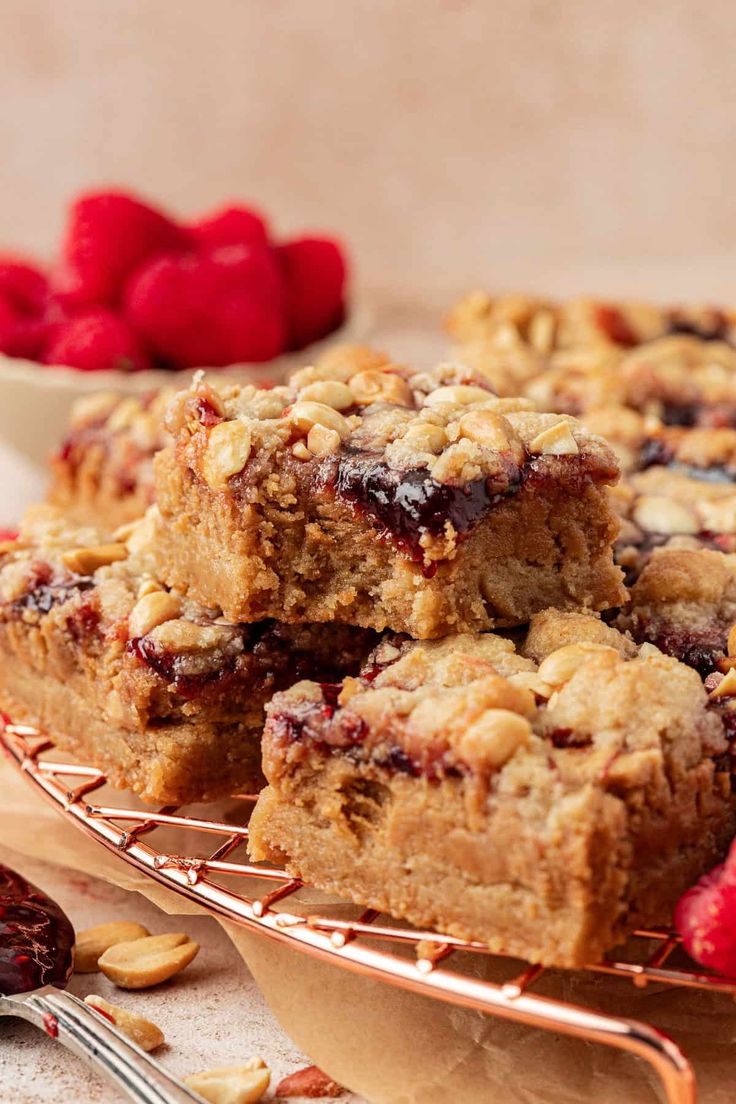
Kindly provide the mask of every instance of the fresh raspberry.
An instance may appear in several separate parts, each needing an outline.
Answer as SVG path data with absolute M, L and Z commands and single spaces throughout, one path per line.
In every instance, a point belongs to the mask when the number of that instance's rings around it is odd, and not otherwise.
M 43 318 L 47 305 L 49 291 L 46 277 L 36 268 L 20 258 L 0 255 L 0 351 L 8 356 L 35 359 L 40 355 L 46 328 Z
M 16 528 L 0 528 L 0 541 L 14 541 L 18 539 L 19 535 L 19 530 Z
M 43 318 L 16 314 L 6 303 L 0 299 L 0 352 L 10 357 L 36 360 L 40 359 L 47 332 L 47 325 Z
M 150 367 L 150 362 L 136 335 L 127 323 L 108 310 L 98 309 L 89 311 L 65 322 L 59 323 L 44 353 L 43 362 L 49 365 L 64 365 L 83 371 L 118 370 L 127 372 L 140 370 Z
M 10 256 L 0 256 L 0 295 L 17 315 L 31 315 L 38 316 L 43 313 L 48 295 L 48 280 L 41 271 L 24 260 Z
M 75 308 L 98 305 L 115 305 L 118 301 L 127 278 L 148 258 L 155 254 L 180 251 L 188 247 L 191 242 L 186 232 L 163 214 L 131 195 L 121 192 L 89 193 L 79 198 L 71 208 L 61 255 L 61 266 L 54 282 L 58 298 L 68 307 Z
M 250 244 L 264 247 L 268 245 L 268 228 L 264 217 L 256 210 L 234 205 L 222 208 L 188 227 L 198 248 L 206 251 L 224 246 Z
M 241 362 L 265 362 L 282 352 L 286 340 L 282 283 L 279 269 L 270 251 L 247 246 L 228 246 L 208 254 L 160 258 L 147 265 L 131 280 L 126 296 L 126 313 L 132 324 L 156 353 L 174 367 L 216 367 Z
M 730 977 L 736 977 L 736 850 L 733 846 L 726 863 L 716 867 L 680 898 L 675 911 L 675 925 L 683 940 L 684 947 L 693 958 L 704 966 Z
M 304 238 L 283 244 L 278 251 L 286 280 L 286 308 L 289 321 L 291 346 L 299 348 L 327 335 L 339 325 L 344 316 L 347 269 L 345 257 L 339 243 L 330 239 Z

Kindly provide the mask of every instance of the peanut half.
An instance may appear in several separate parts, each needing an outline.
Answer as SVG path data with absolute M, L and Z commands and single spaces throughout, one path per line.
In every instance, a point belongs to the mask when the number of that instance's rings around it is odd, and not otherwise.
M 121 921 L 101 924 L 85 930 L 77 934 L 75 947 L 74 968 L 76 973 L 89 973 L 97 971 L 99 958 L 110 948 L 121 943 L 130 943 L 149 936 L 149 931 L 139 923 Z
M 162 1045 L 165 1040 L 164 1034 L 157 1025 L 137 1014 L 110 1003 L 99 995 L 91 994 L 85 997 L 85 1003 L 100 1013 L 111 1022 L 142 1049 L 148 1052 Z
M 250 456 L 252 448 L 252 436 L 249 426 L 242 421 L 235 419 L 221 422 L 214 426 L 209 435 L 202 462 L 202 474 L 209 487 L 216 491 L 226 490 L 230 479 L 242 471 Z
M 91 547 L 74 549 L 64 552 L 61 557 L 64 566 L 74 573 L 85 576 L 91 575 L 99 568 L 126 559 L 128 555 L 128 550 L 125 544 L 117 542 Z
M 142 989 L 162 983 L 189 965 L 198 952 L 200 946 L 183 933 L 166 933 L 129 942 L 121 942 L 109 948 L 99 959 L 99 969 L 118 987 L 126 989 Z
M 183 1079 L 186 1084 L 211 1104 L 251 1104 L 261 1099 L 270 1084 L 270 1071 L 261 1058 L 255 1056 L 243 1065 L 218 1068 L 194 1074 Z

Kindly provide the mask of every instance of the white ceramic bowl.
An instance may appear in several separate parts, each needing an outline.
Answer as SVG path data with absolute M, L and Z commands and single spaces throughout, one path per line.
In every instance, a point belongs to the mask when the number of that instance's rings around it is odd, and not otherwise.
M 65 433 L 71 406 L 80 398 L 97 391 L 111 391 L 123 394 L 134 394 L 172 386 L 186 387 L 194 370 L 172 371 L 156 370 L 128 373 L 116 371 L 84 372 L 64 367 L 41 366 L 34 362 L 0 356 L 0 438 L 36 465 L 44 466 L 51 451 L 59 445 Z M 242 364 L 211 370 L 217 376 L 257 382 L 280 381 L 291 371 L 310 362 L 330 345 L 346 341 L 364 341 L 369 335 L 372 314 L 364 305 L 354 305 L 345 324 L 326 338 L 299 351 L 262 364 Z

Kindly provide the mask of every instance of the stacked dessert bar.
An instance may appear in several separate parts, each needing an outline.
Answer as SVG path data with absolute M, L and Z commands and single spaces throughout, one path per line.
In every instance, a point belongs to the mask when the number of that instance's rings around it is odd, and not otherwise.
M 607 359 L 612 380 L 634 343 L 672 340 L 672 314 L 609 308 L 603 340 L 585 313 L 544 304 L 517 329 L 516 348 L 504 360 L 507 382 L 480 367 L 480 347 L 498 336 L 473 332 L 469 354 L 426 372 L 411 371 L 366 348 L 340 348 L 270 390 L 200 377 L 168 403 L 161 397 L 133 401 L 103 398 L 78 414 L 55 466 L 50 506 L 34 511 L 0 554 L 0 702 L 15 716 L 30 720 L 149 800 L 175 803 L 214 797 L 266 782 L 252 821 L 251 850 L 330 892 L 426 926 L 484 941 L 494 950 L 568 967 L 598 957 L 635 926 L 666 921 L 678 896 L 722 855 L 736 828 L 729 759 L 733 693 L 721 670 L 701 675 L 655 625 L 650 612 L 676 620 L 687 601 L 658 602 L 655 569 L 666 555 L 722 556 L 702 529 L 702 501 L 690 504 L 669 482 L 712 467 L 714 452 L 668 420 L 664 399 L 657 410 L 618 391 L 608 405 L 580 399 L 586 388 L 561 381 L 555 394 L 573 390 L 586 423 L 529 393 L 560 349 Z M 691 509 L 691 528 L 659 533 L 656 518 Z M 710 585 L 710 608 L 726 621 L 730 589 Z M 636 582 L 633 602 L 623 583 L 624 568 Z M 706 337 L 678 330 L 678 338 L 706 343 Z M 728 665 L 728 638 L 716 659 Z M 620 461 L 628 482 L 617 488 Z

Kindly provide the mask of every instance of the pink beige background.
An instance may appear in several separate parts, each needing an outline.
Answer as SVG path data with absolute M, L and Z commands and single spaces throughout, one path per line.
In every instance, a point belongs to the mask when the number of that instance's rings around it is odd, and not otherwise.
M 350 240 L 363 283 L 438 299 L 477 281 L 499 286 L 736 297 L 732 244 L 736 238 L 734 90 L 736 86 L 736 8 L 725 0 L 590 0 L 490 0 L 3 0 L 0 4 L 0 143 L 3 185 L 0 242 L 47 252 L 57 237 L 65 200 L 81 187 L 108 182 L 130 184 L 184 212 L 195 212 L 231 195 L 255 200 L 272 211 L 280 229 L 334 227 Z

